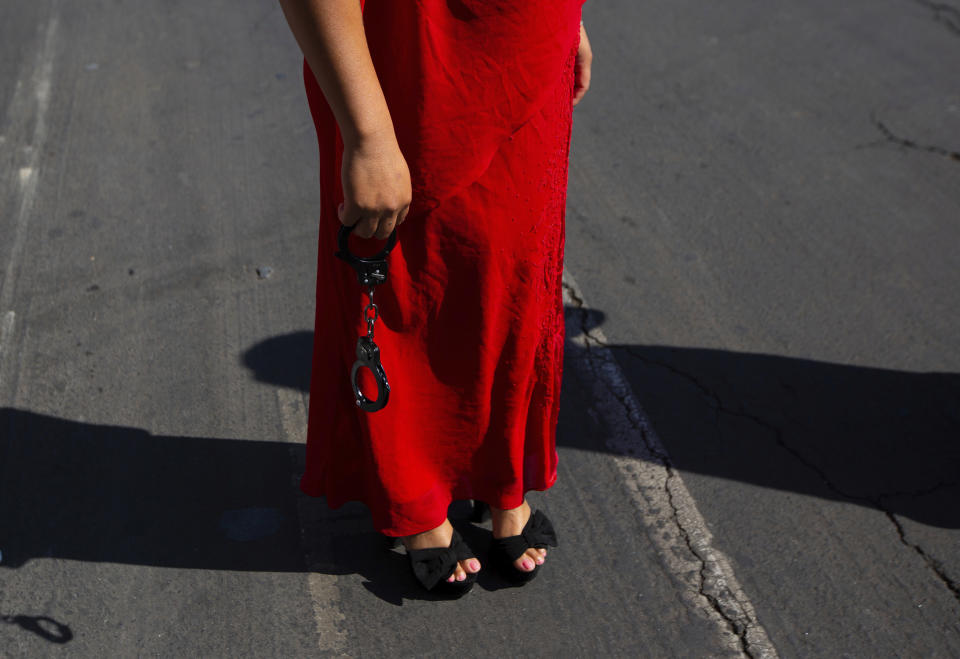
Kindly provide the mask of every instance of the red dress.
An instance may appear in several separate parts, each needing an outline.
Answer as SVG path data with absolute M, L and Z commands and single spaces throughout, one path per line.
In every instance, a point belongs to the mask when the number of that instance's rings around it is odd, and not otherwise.
M 519 506 L 526 491 L 548 489 L 556 479 L 555 433 L 558 414 L 564 335 L 561 289 L 565 204 L 575 62 L 582 0 L 367 0 L 364 9 L 365 32 L 401 148 L 411 171 L 413 202 L 389 261 L 389 278 L 375 293 L 380 312 L 375 336 L 392 390 L 387 407 L 371 414 L 356 408 L 349 379 L 365 298 L 353 270 L 335 257 L 342 143 L 334 118 L 311 71 L 305 66 L 305 85 L 320 145 L 321 208 L 315 333 L 306 462 L 300 488 L 336 507 L 350 500 L 362 500 L 371 511 L 375 528 L 388 535 L 409 535 L 439 526 L 452 500 L 475 498 L 502 509 Z M 366 241 L 350 238 L 355 251 L 362 252 Z

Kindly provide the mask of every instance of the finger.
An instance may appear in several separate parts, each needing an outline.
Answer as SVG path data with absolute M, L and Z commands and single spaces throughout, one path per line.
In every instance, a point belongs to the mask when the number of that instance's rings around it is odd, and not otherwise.
M 403 223 L 406 218 L 409 211 L 409 206 L 406 206 L 399 212 L 396 224 L 398 226 Z
M 582 100 L 589 88 L 589 82 L 585 85 L 579 85 L 576 87 L 573 99 L 573 105 L 575 106 Z
M 574 95 L 573 106 L 577 105 L 584 96 L 590 87 L 591 75 L 591 67 L 588 61 L 578 62 L 576 69 L 576 76 L 574 90 Z
M 390 236 L 397 221 L 396 219 L 396 215 L 386 215 L 381 217 L 376 231 L 375 236 L 377 239 L 384 240 Z
M 356 227 L 354 230 L 354 234 L 361 238 L 366 239 L 371 238 L 375 233 L 378 223 L 378 217 L 365 217 L 356 222 Z
M 357 223 L 361 216 L 358 208 L 354 205 L 343 202 L 338 206 L 338 217 L 340 222 L 345 226 L 352 226 Z

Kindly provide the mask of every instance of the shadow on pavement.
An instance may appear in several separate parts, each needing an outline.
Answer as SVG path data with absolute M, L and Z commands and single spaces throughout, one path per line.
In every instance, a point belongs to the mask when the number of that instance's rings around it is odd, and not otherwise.
M 73 633 L 69 626 L 47 616 L 6 615 L 8 616 L 0 616 L 0 621 L 17 626 L 23 630 L 34 634 L 42 639 L 55 644 L 65 644 L 73 639 Z
M 228 570 L 303 571 L 303 558 L 299 549 L 294 490 L 291 484 L 291 451 L 303 451 L 303 447 L 270 442 L 192 437 L 157 436 L 140 429 L 75 422 L 11 408 L 0 408 L 0 548 L 4 554 L 0 568 L 18 567 L 35 558 L 52 557 L 85 561 Z
M 960 375 L 949 373 L 916 373 L 824 363 L 809 360 L 715 350 L 645 346 L 610 346 L 633 391 L 647 413 L 675 465 L 683 470 L 760 486 L 868 506 L 941 528 L 960 528 Z
M 372 530 L 364 507 L 355 503 L 330 512 L 322 502 L 299 494 L 294 483 L 303 463 L 303 445 L 200 437 L 155 436 L 141 429 L 76 422 L 10 408 L 0 408 L 0 568 L 16 568 L 42 557 L 198 569 L 270 571 L 315 571 L 328 574 L 361 574 L 369 591 L 391 603 L 422 597 L 400 552 L 390 552 L 384 538 Z M 771 488 L 876 507 L 931 525 L 960 529 L 960 375 L 900 372 L 721 350 L 609 345 L 666 447 L 676 468 Z M 241 356 L 256 378 L 274 385 L 306 390 L 313 334 L 301 332 L 270 338 Z M 580 428 L 563 428 L 584 415 L 561 416 L 560 446 L 605 452 L 604 438 L 585 436 Z M 488 534 L 480 528 L 457 523 L 477 551 L 482 551 Z M 502 586 L 493 575 L 485 575 L 479 585 L 492 590 Z M 601 312 L 583 315 L 588 328 L 603 322 Z M 467 515 L 454 509 L 453 519 Z
M 609 345 L 635 395 L 652 422 L 673 463 L 678 469 L 756 485 L 875 507 L 934 526 L 960 529 L 960 373 L 915 373 L 837 364 L 785 357 L 718 350 L 635 345 Z M 305 331 L 274 337 L 253 347 L 243 357 L 257 379 L 275 385 L 307 390 L 313 333 Z M 604 450 L 603 438 L 583 437 L 579 432 L 558 432 L 558 445 L 585 450 Z M 605 320 L 602 311 L 567 308 L 568 326 L 574 313 L 589 331 Z M 567 351 L 583 350 L 568 341 Z
M 313 346 L 313 331 L 300 331 L 269 338 L 255 345 L 244 352 L 242 358 L 243 365 L 250 370 L 256 380 L 265 383 L 299 390 L 305 392 L 309 392 Z
M 365 507 L 353 503 L 331 512 L 322 501 L 298 493 L 294 476 L 302 470 L 304 445 L 201 437 L 158 436 L 136 428 L 81 423 L 11 408 L 0 408 L 0 570 L 20 568 L 33 559 L 48 558 L 180 568 L 240 571 L 304 572 L 308 570 L 328 574 L 360 574 L 366 588 L 383 600 L 399 605 L 405 599 L 431 599 L 414 581 L 402 551 L 391 551 L 388 539 L 373 530 Z M 54 642 L 69 641 L 69 628 L 47 619 L 8 615 L 0 619 Z M 476 547 L 484 546 L 486 532 L 465 522 L 471 509 L 459 501 L 451 507 L 451 518 Z M 486 576 L 480 585 L 491 590 L 500 587 L 495 577 Z

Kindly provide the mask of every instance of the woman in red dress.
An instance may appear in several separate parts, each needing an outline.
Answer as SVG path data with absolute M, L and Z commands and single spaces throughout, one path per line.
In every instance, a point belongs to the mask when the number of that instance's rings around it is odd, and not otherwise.
M 557 544 L 548 519 L 525 504 L 525 492 L 550 488 L 556 479 L 556 435 L 564 337 L 561 291 L 566 185 L 572 109 L 589 86 L 591 51 L 580 18 L 580 0 L 280 0 L 305 59 L 304 80 L 320 146 L 321 207 L 315 335 L 306 464 L 300 487 L 336 507 L 352 499 L 365 502 L 379 532 L 401 537 L 422 585 L 458 596 L 470 588 L 481 564 L 450 524 L 446 512 L 453 499 L 473 499 L 490 505 L 494 539 L 491 558 L 509 578 L 528 581 L 546 560 L 546 546 Z M 376 292 L 379 315 L 375 337 L 390 384 L 389 402 L 381 411 L 365 412 L 356 406 L 350 380 L 358 336 L 366 331 L 361 312 L 367 300 L 354 272 L 334 256 L 339 225 L 355 226 L 349 242 L 357 253 L 388 237 L 400 224 L 386 282 Z

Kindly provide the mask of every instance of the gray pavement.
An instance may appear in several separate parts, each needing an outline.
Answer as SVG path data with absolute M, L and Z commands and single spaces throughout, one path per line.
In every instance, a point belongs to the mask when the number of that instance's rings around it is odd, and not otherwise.
M 524 589 L 508 588 L 490 573 L 463 601 L 438 603 L 420 595 L 400 554 L 373 531 L 362 505 L 334 511 L 298 493 L 311 341 L 316 230 L 316 145 L 301 86 L 299 56 L 275 3 L 9 2 L 0 10 L 0 656 L 493 656 L 957 656 L 960 652 L 960 191 L 960 5 L 922 0 L 787 3 L 587 2 L 584 13 L 597 56 L 592 90 L 576 111 L 567 221 L 568 331 L 558 486 L 535 500 L 554 518 L 563 542 L 541 577 Z M 478 550 L 488 542 L 484 529 L 457 521 Z

